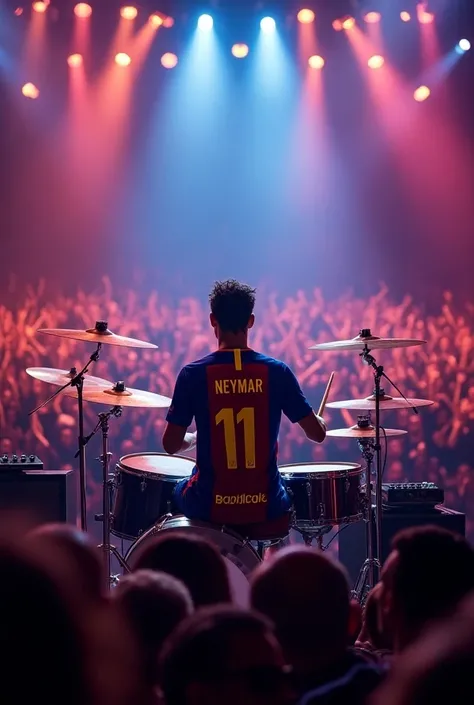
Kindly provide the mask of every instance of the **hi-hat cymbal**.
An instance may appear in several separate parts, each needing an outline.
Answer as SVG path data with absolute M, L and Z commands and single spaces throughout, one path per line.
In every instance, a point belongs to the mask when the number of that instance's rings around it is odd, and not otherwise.
M 157 345 L 136 339 L 117 335 L 108 329 L 108 323 L 105 321 L 98 321 L 93 329 L 84 330 L 64 329 L 40 329 L 36 332 L 49 335 L 86 342 L 106 344 L 124 347 L 148 349 L 157 349 Z
M 171 404 L 171 399 L 167 397 L 146 391 L 126 388 L 122 381 L 112 386 L 109 384 L 108 389 L 90 389 L 84 390 L 83 397 L 84 401 L 108 405 L 145 408 L 168 408 Z M 63 392 L 69 396 L 77 397 L 77 390 L 73 388 L 69 388 Z
M 77 371 L 74 367 L 69 371 L 51 368 L 32 367 L 26 369 L 27 374 L 36 379 L 48 383 L 58 386 L 63 386 L 72 380 L 77 375 Z M 111 383 L 104 379 L 92 376 L 86 374 L 84 377 L 84 390 L 91 389 L 106 389 L 111 387 Z
M 407 338 L 382 338 L 372 335 L 370 329 L 362 329 L 357 337 L 352 339 L 322 343 L 313 345 L 308 349 L 323 351 L 362 351 L 366 348 L 370 350 L 377 349 L 386 349 L 417 346 L 427 342 L 422 340 Z
M 400 397 L 391 397 L 387 395 L 380 395 L 380 410 L 387 410 L 400 409 L 414 407 L 420 407 L 433 405 L 434 401 L 414 398 L 405 399 Z M 329 402 L 325 405 L 331 408 L 366 411 L 375 410 L 376 406 L 375 396 L 373 395 L 364 399 L 357 399 Z
M 342 438 L 359 438 L 364 439 L 371 438 L 375 438 L 375 426 L 361 427 L 356 425 L 349 428 L 329 430 L 326 435 L 331 437 Z M 384 428 L 379 435 L 382 437 L 386 436 L 391 437 L 399 436 L 407 434 L 407 430 Z

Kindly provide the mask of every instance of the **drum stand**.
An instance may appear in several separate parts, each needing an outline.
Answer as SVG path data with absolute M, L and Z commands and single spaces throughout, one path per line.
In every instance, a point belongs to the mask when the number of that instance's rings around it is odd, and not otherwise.
M 358 439 L 358 445 L 363 457 L 366 462 L 366 491 L 362 498 L 364 510 L 364 520 L 366 524 L 366 553 L 367 557 L 361 568 L 353 590 L 352 595 L 359 603 L 363 605 L 370 590 L 373 588 L 375 583 L 374 579 L 375 571 L 379 571 L 381 567 L 379 559 L 374 556 L 373 530 L 372 519 L 372 471 L 374 452 L 374 444 L 373 439 Z
M 102 465 L 103 509 L 102 514 L 96 515 L 95 519 L 102 522 L 102 542 L 98 547 L 103 553 L 104 576 L 106 583 L 105 587 L 108 589 L 118 581 L 118 576 L 111 576 L 111 557 L 113 554 L 123 569 L 129 572 L 129 566 L 116 547 L 110 543 L 111 525 L 112 518 L 111 513 L 112 495 L 114 483 L 113 478 L 109 477 L 109 462 L 111 454 L 108 450 L 108 443 L 109 421 L 111 417 L 120 417 L 122 414 L 122 406 L 114 406 L 107 412 L 98 414 L 99 421 L 94 429 L 88 436 L 84 438 L 84 444 L 85 446 L 100 428 L 102 436 L 102 454 L 98 457 Z
M 86 463 L 85 446 L 87 442 L 84 436 L 83 390 L 84 381 L 84 377 L 92 363 L 98 361 L 100 354 L 102 343 L 98 343 L 97 348 L 91 355 L 88 361 L 78 374 L 76 368 L 72 367 L 70 373 L 71 379 L 47 399 L 28 414 L 31 415 L 38 411 L 54 399 L 68 387 L 77 388 L 78 410 L 78 423 L 79 429 L 78 444 L 79 448 L 74 457 L 79 459 L 80 510 L 81 528 L 83 532 L 87 532 L 87 505 L 86 482 Z

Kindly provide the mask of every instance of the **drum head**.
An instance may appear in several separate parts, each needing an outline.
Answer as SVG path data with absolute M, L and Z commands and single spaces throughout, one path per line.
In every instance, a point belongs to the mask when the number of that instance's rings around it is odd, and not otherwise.
M 249 603 L 249 584 L 248 579 L 250 574 L 260 562 L 260 558 L 250 544 L 246 543 L 243 538 L 226 528 L 189 519 L 180 514 L 158 522 L 140 537 L 130 548 L 125 557 L 126 561 L 133 569 L 134 557 L 138 556 L 139 550 L 148 542 L 165 531 L 190 532 L 204 537 L 216 546 L 225 560 L 230 580 L 234 601 L 241 606 L 248 607 Z
M 356 474 L 360 474 L 362 471 L 361 464 L 340 462 L 316 462 L 312 463 L 302 463 L 291 465 L 284 465 L 279 468 L 281 475 L 291 477 L 299 477 L 303 478 L 309 476 L 320 479 Z
M 195 464 L 195 460 L 181 456 L 172 456 L 165 454 L 148 452 L 141 454 L 131 454 L 123 456 L 118 463 L 118 469 L 136 474 L 154 474 L 163 478 L 173 480 L 178 480 L 190 476 Z

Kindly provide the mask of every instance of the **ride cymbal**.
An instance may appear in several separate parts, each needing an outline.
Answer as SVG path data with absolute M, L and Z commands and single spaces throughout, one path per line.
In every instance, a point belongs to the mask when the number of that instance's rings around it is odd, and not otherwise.
M 64 329 L 40 329 L 36 332 L 49 335 L 86 342 L 106 344 L 124 347 L 148 349 L 157 349 L 158 345 L 136 339 L 123 336 L 117 335 L 108 329 L 108 323 L 105 321 L 98 321 L 93 329 L 84 330 Z
M 84 390 L 83 397 L 84 401 L 108 405 L 145 408 L 168 408 L 171 404 L 171 399 L 167 397 L 143 390 L 132 389 L 126 388 L 123 382 L 119 382 L 114 385 L 110 386 L 106 389 L 92 389 Z M 77 397 L 77 391 L 74 387 L 64 390 L 64 394 L 70 396 Z
M 357 337 L 352 339 L 322 343 L 310 346 L 309 350 L 330 351 L 360 351 L 378 349 L 387 349 L 418 346 L 427 342 L 422 340 L 407 338 L 382 338 L 372 335 L 370 329 L 362 329 Z
M 331 437 L 342 438 L 353 438 L 355 439 L 360 438 L 364 439 L 369 438 L 375 438 L 375 426 L 363 427 L 356 425 L 349 428 L 329 430 L 326 435 Z M 408 431 L 399 429 L 391 429 L 387 428 L 382 430 L 381 431 L 380 436 L 394 437 L 397 436 L 406 435 Z
M 32 367 L 26 369 L 26 373 L 35 379 L 61 387 L 70 382 L 77 374 L 76 368 L 72 368 L 69 372 L 64 370 L 49 368 Z M 106 389 L 111 387 L 111 382 L 104 379 L 85 374 L 84 377 L 84 390 L 101 388 Z
M 405 399 L 400 397 L 391 397 L 387 395 L 381 395 L 379 401 L 379 406 L 380 410 L 390 410 L 414 407 L 420 407 L 433 405 L 435 401 L 412 398 Z M 325 407 L 341 409 L 366 411 L 375 410 L 376 406 L 375 396 L 373 395 L 364 399 L 356 399 L 340 401 L 328 402 Z

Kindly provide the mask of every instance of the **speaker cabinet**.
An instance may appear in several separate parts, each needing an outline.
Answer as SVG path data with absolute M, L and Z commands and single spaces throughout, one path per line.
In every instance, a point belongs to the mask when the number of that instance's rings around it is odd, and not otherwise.
M 0 472 L 0 511 L 17 512 L 25 513 L 34 524 L 65 522 L 75 524 L 76 520 L 76 497 L 74 472 L 70 470 L 59 470 L 55 471 L 33 470 L 23 472 L 15 471 Z
M 403 513 L 386 510 L 382 512 L 382 553 L 381 560 L 383 564 L 390 552 L 390 547 L 392 539 L 400 530 L 418 526 L 433 525 L 444 528 L 465 537 L 465 515 L 456 511 L 441 506 L 428 511 L 407 512 Z M 351 581 L 355 583 L 360 569 L 366 557 L 366 527 L 365 522 L 361 521 L 349 525 L 340 532 L 339 539 L 339 560 L 348 570 Z M 375 550 L 375 524 L 373 511 L 372 520 Z

